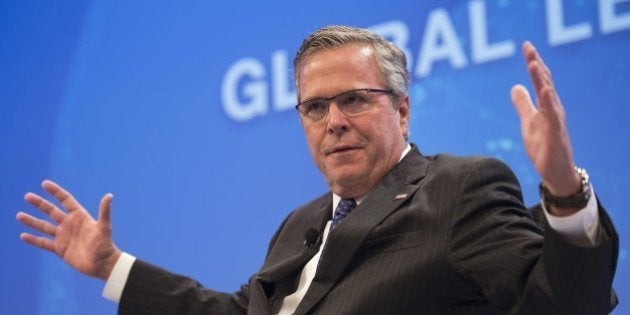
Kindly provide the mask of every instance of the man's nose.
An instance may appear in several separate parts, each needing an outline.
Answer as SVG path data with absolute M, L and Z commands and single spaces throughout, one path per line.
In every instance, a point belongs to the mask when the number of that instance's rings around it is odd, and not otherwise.
M 349 129 L 349 122 L 347 117 L 339 108 L 335 102 L 330 102 L 326 119 L 328 133 L 334 134 L 343 133 Z

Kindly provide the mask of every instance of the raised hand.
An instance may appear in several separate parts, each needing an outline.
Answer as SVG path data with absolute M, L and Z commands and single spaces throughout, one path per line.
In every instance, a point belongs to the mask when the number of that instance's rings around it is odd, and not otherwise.
M 511 97 L 521 120 L 522 135 L 527 153 L 548 189 L 556 196 L 568 196 L 580 190 L 580 178 L 573 168 L 574 164 L 571 146 L 567 128 L 564 109 L 555 89 L 550 71 L 546 66 L 534 46 L 529 42 L 524 42 L 523 51 L 528 71 L 535 89 L 537 108 L 533 103 L 527 89 L 521 85 L 515 85 L 511 91 Z
M 100 202 L 98 220 L 94 219 L 73 196 L 59 185 L 49 180 L 45 180 L 42 184 L 43 189 L 59 201 L 65 211 L 57 207 L 52 203 L 36 194 L 29 192 L 24 197 L 26 201 L 37 208 L 50 218 L 54 224 L 22 212 L 17 213 L 17 220 L 23 224 L 32 228 L 50 237 L 38 236 L 28 233 L 21 233 L 20 238 L 31 245 L 54 253 L 75 269 L 87 275 L 100 278 L 104 280 L 108 278 L 114 265 L 121 253 L 112 241 L 110 216 L 113 194 L 105 194 Z

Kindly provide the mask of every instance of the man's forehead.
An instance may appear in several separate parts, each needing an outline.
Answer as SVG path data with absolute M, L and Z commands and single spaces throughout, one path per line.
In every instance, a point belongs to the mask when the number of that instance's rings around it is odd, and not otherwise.
M 338 47 L 326 49 L 314 53 L 305 58 L 301 64 L 298 74 L 297 86 L 298 98 L 304 97 L 303 93 L 314 85 L 321 86 L 329 86 L 338 90 L 328 92 L 340 92 L 349 88 L 355 88 L 352 82 L 347 82 L 349 87 L 343 87 L 341 83 L 337 81 L 331 86 L 334 82 L 329 82 L 329 78 L 339 75 L 345 75 L 349 78 L 353 75 L 358 79 L 365 79 L 371 71 L 375 71 L 380 72 L 376 63 L 373 67 L 367 66 L 373 61 L 369 60 L 374 57 L 374 50 L 369 44 L 361 43 L 351 43 Z
M 355 43 L 349 43 L 336 47 L 324 48 L 314 51 L 306 56 L 303 60 L 299 66 L 303 68 L 307 65 L 325 56 L 340 54 L 344 52 L 353 54 L 357 56 L 363 56 L 368 57 L 374 54 L 374 49 L 370 44 L 366 43 L 357 42 Z

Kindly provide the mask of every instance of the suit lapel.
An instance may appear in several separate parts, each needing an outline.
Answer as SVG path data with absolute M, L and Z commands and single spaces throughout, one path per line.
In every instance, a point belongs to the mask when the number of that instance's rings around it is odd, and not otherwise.
M 415 193 L 418 188 L 418 181 L 425 175 L 428 164 L 427 160 L 421 156 L 414 145 L 412 151 L 370 191 L 363 202 L 355 209 L 330 233 L 321 257 L 315 277 L 304 298 L 296 310 L 296 314 L 306 313 L 324 297 L 338 281 L 348 264 L 370 232 Z
M 258 274 L 259 278 L 266 281 L 277 281 L 293 271 L 297 268 L 301 267 L 317 252 L 317 248 L 310 248 L 306 246 L 302 246 L 288 257 L 281 257 L 276 263 L 272 263 L 263 267 Z M 304 233 L 310 229 L 316 229 L 322 236 L 326 221 L 330 219 L 331 213 L 332 197 L 329 193 L 320 204 L 319 204 L 309 213 L 309 217 L 307 220 L 307 228 L 299 232 Z
M 318 248 L 317 246 L 310 248 L 306 246 L 301 246 L 291 253 L 278 257 L 275 261 L 265 264 L 254 278 L 252 282 L 250 302 L 249 308 L 256 310 L 255 314 L 261 314 L 269 312 L 271 297 L 273 303 L 278 303 L 274 299 L 281 299 L 289 293 L 293 285 L 290 280 L 294 280 L 299 278 L 299 271 L 316 253 Z M 310 229 L 316 229 L 322 236 L 326 222 L 331 218 L 332 196 L 329 192 L 327 195 L 319 198 L 305 207 L 310 208 L 307 213 L 306 224 L 307 228 L 300 232 L 304 232 Z M 265 291 L 265 286 L 272 285 L 276 287 L 273 296 L 269 297 Z M 297 273 L 298 277 L 291 278 L 290 275 Z

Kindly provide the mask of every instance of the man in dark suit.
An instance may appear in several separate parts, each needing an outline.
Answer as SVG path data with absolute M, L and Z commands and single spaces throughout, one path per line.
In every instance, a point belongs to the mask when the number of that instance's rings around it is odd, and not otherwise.
M 332 191 L 290 213 L 273 237 L 263 266 L 238 293 L 228 294 L 201 288 L 195 281 L 152 266 L 118 250 L 111 240 L 110 210 L 111 194 L 104 195 L 96 222 L 66 190 L 47 180 L 42 186 L 68 210 L 63 211 L 37 195 L 28 192 L 25 199 L 52 218 L 57 226 L 19 212 L 17 220 L 55 238 L 51 240 L 25 233 L 20 236 L 28 243 L 53 252 L 81 272 L 107 280 L 105 295 L 120 303 L 120 313 L 171 314 L 175 313 L 250 314 L 414 314 L 418 313 L 541 314 L 596 314 L 608 312 L 615 304 L 611 288 L 617 256 L 617 235 L 608 217 L 598 204 L 585 172 L 574 167 L 562 106 L 554 90 L 550 74 L 532 44 L 524 43 L 523 50 L 538 98 L 538 109 L 534 106 L 526 90 L 520 85 L 513 87 L 512 97 L 522 122 L 523 135 L 527 151 L 543 180 L 544 209 L 536 208 L 533 216 L 524 208 L 518 181 L 504 163 L 489 158 L 460 158 L 444 155 L 426 157 L 407 142 L 409 112 L 408 75 L 403 51 L 374 33 L 358 28 L 331 26 L 317 31 L 304 40 L 294 62 L 298 95 L 298 110 L 312 156 Z

